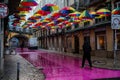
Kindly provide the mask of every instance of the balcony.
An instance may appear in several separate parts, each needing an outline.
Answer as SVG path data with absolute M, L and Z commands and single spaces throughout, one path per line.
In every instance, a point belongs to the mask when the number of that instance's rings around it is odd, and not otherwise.
M 93 29 L 97 27 L 101 27 L 103 25 L 107 25 L 105 24 L 110 25 L 111 23 L 111 18 L 109 17 L 103 17 L 103 18 L 96 20 L 98 19 L 94 20 L 93 20 L 92 24 L 89 22 L 86 23 L 86 21 L 82 27 L 80 24 L 78 28 L 74 28 L 74 29 L 68 31 L 68 30 L 64 32 L 66 33 L 70 33 L 82 30 L 89 29 Z

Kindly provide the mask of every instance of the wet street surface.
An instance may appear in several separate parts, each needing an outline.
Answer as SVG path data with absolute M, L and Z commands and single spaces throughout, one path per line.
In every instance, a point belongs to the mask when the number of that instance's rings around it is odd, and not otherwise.
M 29 50 L 27 51 L 19 52 L 20 55 L 27 60 L 37 68 L 39 69 L 43 69 L 43 74 L 44 72 L 46 79 L 44 80 L 108 80 L 108 78 L 119 78 L 114 80 L 120 80 L 120 70 L 116 70 L 104 69 L 98 68 L 92 67 L 94 68 L 90 69 L 88 63 L 87 65 L 87 61 L 85 67 L 83 68 L 81 68 L 81 65 L 82 59 L 70 56 L 68 56 L 61 54 L 55 53 L 39 50 L 29 51 Z M 109 79 L 112 80 L 114 79 Z

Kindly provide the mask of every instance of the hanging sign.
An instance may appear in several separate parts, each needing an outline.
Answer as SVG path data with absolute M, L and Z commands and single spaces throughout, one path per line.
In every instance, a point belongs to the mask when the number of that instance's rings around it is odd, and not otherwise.
M 2 3 L 0 3 L 0 18 L 5 18 L 8 14 L 8 9 L 7 5 L 6 5 Z
M 111 28 L 114 29 L 120 29 L 120 15 L 112 15 L 112 19 L 111 22 L 112 20 L 111 24 Z

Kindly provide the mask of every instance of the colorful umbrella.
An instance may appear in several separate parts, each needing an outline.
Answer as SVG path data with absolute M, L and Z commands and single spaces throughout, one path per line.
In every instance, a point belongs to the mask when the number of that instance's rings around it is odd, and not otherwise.
M 58 18 L 62 15 L 57 11 L 56 11 L 52 13 L 51 16 L 51 17 L 53 20 Z
M 21 11 L 29 11 L 33 9 L 30 7 L 25 7 L 21 6 L 23 7 L 18 7 L 18 10 Z
M 34 14 L 38 14 L 42 16 L 45 16 L 51 12 L 48 11 L 39 10 Z
M 54 22 L 53 21 L 45 25 L 50 27 L 52 26 L 55 26 Z
M 61 22 L 66 20 L 66 18 L 64 17 L 60 17 L 58 18 L 54 21 L 56 25 L 57 24 Z
M 34 25 L 35 26 L 40 26 L 44 23 L 41 22 L 39 22 Z
M 96 14 L 106 16 L 110 16 L 110 10 L 106 9 L 100 9 L 98 10 L 97 10 Z
M 98 15 L 98 13 L 97 15 L 95 11 L 91 11 L 90 14 L 92 18 L 94 18 L 100 15 Z
M 79 18 L 83 20 L 91 20 L 92 18 L 87 10 L 84 10 L 83 13 L 82 12 Z
M 33 0 L 34 1 L 22 1 L 20 4 L 23 6 L 37 6 L 39 4 Z
M 60 12 L 62 16 L 66 16 L 71 13 L 75 12 L 75 9 L 71 7 L 66 7 L 62 8 L 59 12 Z
M 77 11 L 73 13 L 71 13 L 67 16 L 73 17 L 76 17 L 80 16 L 81 13 Z
M 112 14 L 116 15 L 114 14 L 120 14 L 120 7 L 116 8 L 112 11 Z
M 46 11 L 51 12 L 59 10 L 59 7 L 57 5 L 53 4 L 48 4 L 44 5 L 41 9 L 44 11 Z

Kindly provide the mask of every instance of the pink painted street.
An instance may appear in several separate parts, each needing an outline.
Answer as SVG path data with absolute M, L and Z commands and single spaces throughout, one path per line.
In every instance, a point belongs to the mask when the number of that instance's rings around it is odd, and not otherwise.
M 44 80 L 93 80 L 100 79 L 100 80 L 104 79 L 115 78 L 119 78 L 120 76 L 120 71 L 118 70 L 114 70 L 98 68 L 93 67 L 91 70 L 88 65 L 87 66 L 87 62 L 84 68 L 81 68 L 81 65 L 82 59 L 70 56 L 68 56 L 61 54 L 50 52 L 39 50 L 26 50 L 28 51 L 19 52 L 20 55 L 32 64 L 37 68 L 40 69 L 44 69 L 42 70 L 44 74 L 46 79 Z M 114 80 L 118 80 L 120 79 L 116 79 Z

